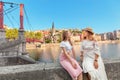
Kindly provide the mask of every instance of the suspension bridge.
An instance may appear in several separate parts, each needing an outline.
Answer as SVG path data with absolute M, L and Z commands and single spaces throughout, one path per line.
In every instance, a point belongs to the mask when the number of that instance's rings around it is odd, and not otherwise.
M 24 6 L 24 4 L 20 4 L 11 2 L 6 2 L 0 1 L 0 56 L 6 56 L 13 55 L 11 56 L 16 55 L 22 55 L 22 53 L 26 53 L 26 42 L 24 34 L 25 30 L 24 29 L 24 13 L 25 15 L 25 16 L 27 23 L 29 26 L 30 28 L 31 26 L 31 25 L 28 18 L 27 12 Z M 15 29 L 14 24 L 15 22 L 19 27 L 19 34 L 18 39 L 17 39 L 13 41 L 7 41 L 5 34 L 4 22 L 5 16 L 7 16 L 5 17 L 9 20 L 9 24 L 10 22 L 11 24 Z M 17 22 L 17 19 L 10 13 L 16 10 L 17 9 L 19 9 L 19 22 Z

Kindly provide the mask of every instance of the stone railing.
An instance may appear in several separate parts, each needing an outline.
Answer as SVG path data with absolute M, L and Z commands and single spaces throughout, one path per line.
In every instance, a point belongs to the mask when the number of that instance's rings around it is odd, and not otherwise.
M 18 40 L 11 41 L 5 42 L 0 44 L 1 46 L 0 47 L 0 51 L 6 49 L 16 46 L 22 43 L 23 41 L 18 39 Z
M 40 64 L 36 64 L 20 65 L 12 66 L 0 67 L 0 80 L 72 80 L 68 73 L 59 65 L 61 64 L 56 63 L 58 64 L 54 63 L 38 63 Z M 106 71 L 108 76 L 108 79 L 111 80 L 119 80 L 120 74 L 120 61 L 118 60 L 114 60 L 116 61 L 109 61 L 105 62 Z M 85 77 L 84 80 L 86 80 Z
M 12 57 L 8 56 L 4 56 L 6 57 L 0 57 L 0 67 L 4 66 L 2 67 L 7 66 L 11 66 L 20 65 L 31 64 L 35 64 L 36 62 L 36 61 L 28 57 L 24 56 L 10 56 Z M 0 80 L 1 80 L 1 79 L 0 78 Z
M 0 44 L 1 45 L 0 48 L 0 57 L 3 56 L 17 56 L 22 54 L 23 52 L 24 54 L 24 50 L 22 53 L 22 47 L 24 47 L 20 44 L 24 42 L 24 40 L 17 39 L 17 40 L 12 41 L 8 41 Z

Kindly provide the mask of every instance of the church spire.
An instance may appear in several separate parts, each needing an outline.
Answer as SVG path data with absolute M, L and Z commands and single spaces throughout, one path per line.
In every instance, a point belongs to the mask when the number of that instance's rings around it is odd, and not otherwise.
M 54 26 L 54 21 L 52 24 L 52 29 L 56 28 Z
M 55 30 L 54 21 L 52 24 L 51 36 L 51 39 L 52 43 L 55 42 Z

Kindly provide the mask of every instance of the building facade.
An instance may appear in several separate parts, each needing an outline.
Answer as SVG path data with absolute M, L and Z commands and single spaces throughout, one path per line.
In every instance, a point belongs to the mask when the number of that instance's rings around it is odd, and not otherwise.
M 114 33 L 114 38 L 116 39 L 120 39 L 120 30 L 115 30 Z

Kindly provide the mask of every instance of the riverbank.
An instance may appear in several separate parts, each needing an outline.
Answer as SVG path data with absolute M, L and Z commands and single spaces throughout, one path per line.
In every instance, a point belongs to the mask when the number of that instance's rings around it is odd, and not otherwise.
M 112 43 L 110 44 L 115 43 L 120 43 L 120 40 L 110 40 L 106 41 L 98 41 L 98 43 L 103 43 L 108 44 Z
M 37 49 L 46 47 L 47 46 L 51 47 L 55 46 L 59 46 L 60 43 L 49 43 L 45 44 L 35 43 L 26 43 L 26 49 L 36 49 L 37 47 Z M 116 44 L 119 43 L 120 43 L 120 40 L 111 40 L 107 41 L 98 41 L 98 43 L 103 44 L 115 44 L 116 42 Z M 80 44 L 80 42 L 76 42 L 73 44 L 78 45 Z

